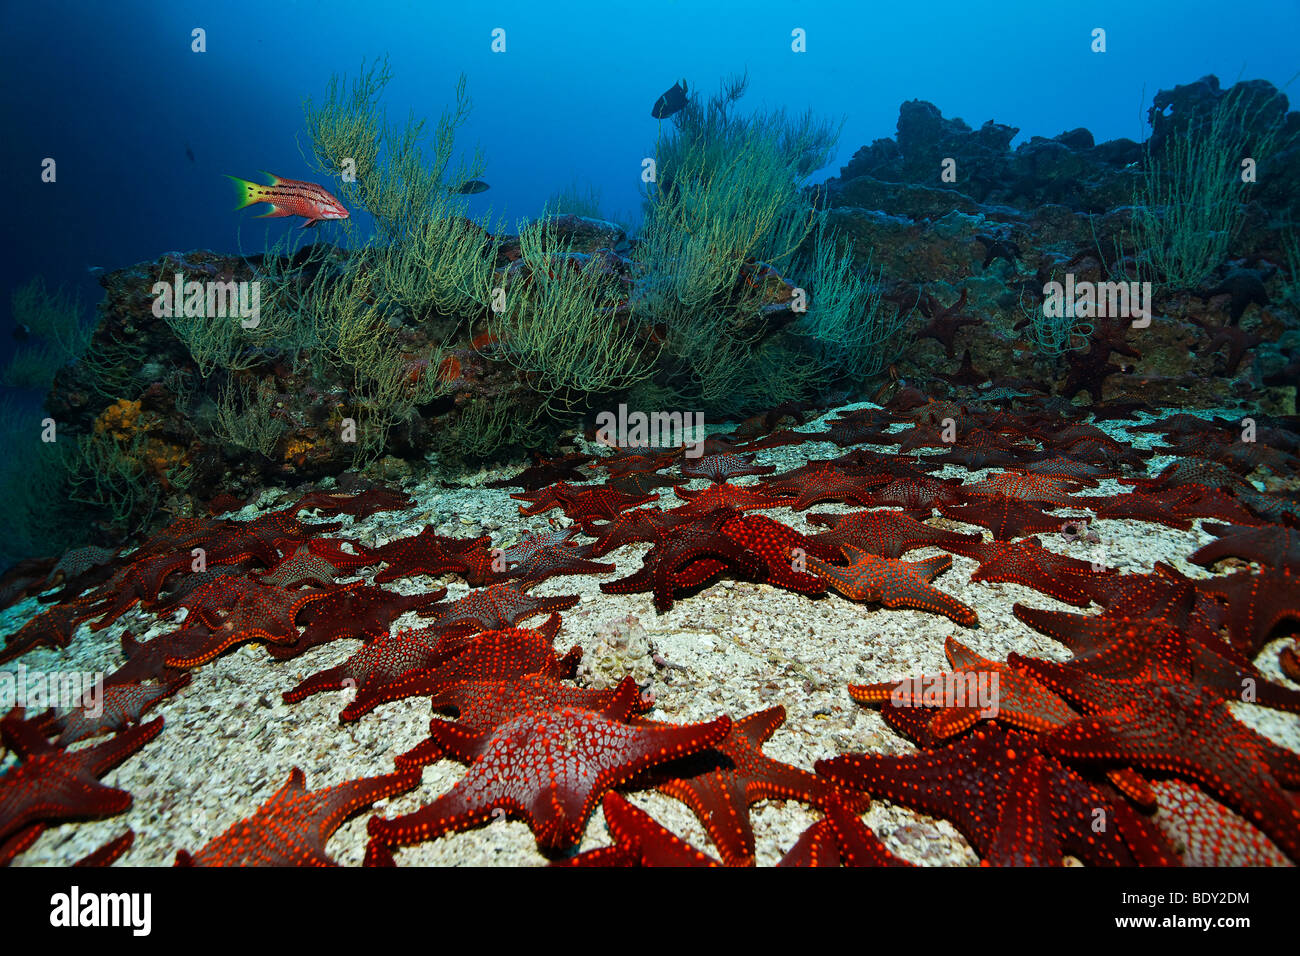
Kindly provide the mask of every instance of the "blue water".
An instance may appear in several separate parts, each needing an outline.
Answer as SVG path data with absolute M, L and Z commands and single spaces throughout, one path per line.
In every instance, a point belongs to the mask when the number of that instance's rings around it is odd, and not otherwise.
M 470 198 L 470 211 L 514 219 L 535 215 L 555 192 L 574 184 L 599 188 L 608 215 L 635 217 L 641 159 L 652 150 L 658 124 L 648 113 L 657 96 L 683 76 L 694 90 L 713 92 L 728 73 L 749 70 L 748 108 L 809 108 L 845 122 L 836 156 L 814 181 L 834 174 L 860 146 L 893 133 L 900 102 L 921 97 L 976 127 L 989 118 L 1021 128 L 1020 139 L 1086 125 L 1098 139 L 1143 137 L 1145 109 L 1156 90 L 1216 72 L 1226 85 L 1239 78 L 1263 78 L 1284 86 L 1300 68 L 1300 2 L 1284 0 L 1251 4 L 1249 11 L 1211 0 L 1067 3 L 1008 0 L 996 3 L 761 2 L 543 3 L 347 2 L 343 0 L 175 2 L 5 4 L 0 48 L 4 136 L 0 136 L 10 240 L 0 261 L 0 307 L 6 314 L 12 289 L 36 274 L 80 289 L 87 304 L 102 294 L 88 267 L 115 268 L 191 247 L 253 251 L 300 220 L 253 220 L 251 210 L 236 213 L 226 173 L 255 179 L 259 169 L 294 178 L 312 178 L 303 150 L 301 100 L 323 96 L 328 77 L 388 54 L 394 76 L 386 100 L 391 120 L 411 111 L 435 121 L 464 72 L 474 107 L 458 143 L 485 152 L 490 191 Z M 1107 53 L 1090 52 L 1091 30 L 1107 30 Z M 39 181 L 44 157 L 57 160 L 57 183 Z M 207 53 L 191 52 L 191 29 L 205 28 Z M 791 29 L 806 30 L 807 53 L 791 52 Z M 492 29 L 506 30 L 506 53 L 491 52 Z M 0 359 L 12 349 L 6 316 Z

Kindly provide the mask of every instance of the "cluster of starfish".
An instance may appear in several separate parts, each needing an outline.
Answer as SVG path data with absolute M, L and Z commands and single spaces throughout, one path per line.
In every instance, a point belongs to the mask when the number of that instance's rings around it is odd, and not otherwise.
M 423 697 L 438 712 L 423 743 L 396 757 L 393 771 L 311 792 L 300 769 L 260 808 L 197 850 L 177 849 L 178 865 L 331 864 L 325 843 L 347 817 L 419 785 L 423 765 L 446 758 L 466 764 L 451 790 L 409 814 L 369 818 L 367 864 L 394 864 L 394 850 L 511 816 L 528 822 L 540 850 L 567 865 L 753 865 L 757 853 L 749 809 L 762 800 L 800 800 L 821 816 L 785 853 L 786 865 L 904 865 L 861 820 L 873 797 L 952 821 L 985 864 L 1060 864 L 1068 856 L 1101 866 L 1300 862 L 1300 757 L 1247 727 L 1230 704 L 1300 713 L 1300 690 L 1264 676 L 1254 661 L 1288 622 L 1300 621 L 1300 505 L 1287 495 L 1259 491 L 1249 475 L 1293 471 L 1300 440 L 1287 421 L 1250 425 L 1249 438 L 1232 437 L 1238 424 L 1177 415 L 1133 431 L 1162 435 L 1167 445 L 1142 450 L 1099 427 L 1032 410 L 1002 411 L 943 402 L 904 389 L 887 408 L 860 408 L 806 433 L 800 408 L 743 423 L 734 434 L 709 436 L 699 459 L 675 449 L 633 448 L 539 462 L 506 482 L 527 517 L 561 511 L 570 523 L 509 542 L 441 536 L 433 527 L 374 546 L 338 535 L 342 522 L 314 520 L 413 508 L 404 493 L 378 487 L 349 496 L 318 491 L 254 519 L 180 518 L 128 552 L 81 548 L 56 562 L 18 567 L 0 585 L 8 601 L 37 592 L 49 606 L 4 641 L 0 662 L 41 647 L 66 648 L 82 626 L 99 631 L 127 615 L 173 621 L 175 628 L 144 643 L 123 634 L 124 665 L 106 678 L 103 705 L 5 715 L 0 734 L 17 761 L 0 779 L 0 863 L 11 861 L 53 823 L 121 814 L 132 797 L 97 780 L 164 729 L 146 711 L 189 685 L 190 672 L 251 641 L 282 662 L 337 639 L 361 642 L 351 657 L 284 690 L 288 705 L 324 691 L 352 690 L 339 721 L 362 721 L 379 705 Z M 918 747 L 911 755 L 848 754 L 818 761 L 813 772 L 767 757 L 762 748 L 786 719 L 782 706 L 683 725 L 652 719 L 655 698 L 629 676 L 610 689 L 579 686 L 580 647 L 556 648 L 575 595 L 536 597 L 529 589 L 554 575 L 601 575 L 604 594 L 648 593 L 661 614 L 726 575 L 824 600 L 939 614 L 966 630 L 981 625 L 977 611 L 934 584 L 956 555 L 979 562 L 971 580 L 1022 584 L 1090 614 L 1014 605 L 1016 617 L 1074 654 L 1064 665 L 1021 655 L 989 661 L 952 636 L 945 647 L 952 671 L 845 689 Z M 1230 573 L 1194 579 L 1163 563 L 1147 574 L 1117 572 L 1083 548 L 1090 519 L 1129 518 L 1189 529 L 1197 520 L 1216 539 L 1189 556 L 1192 563 Z M 700 819 L 714 852 L 692 847 L 623 796 L 649 788 L 683 802 Z M 759 450 L 824 441 L 848 450 L 782 473 L 755 460 Z M 613 845 L 573 855 L 599 805 Z M 805 514 L 808 533 L 762 511 L 804 512 L 830 502 L 856 510 Z M 84 861 L 107 864 L 130 848 L 130 830 Z M 611 555 L 641 547 L 640 567 L 620 575 Z M 423 576 L 432 589 L 402 595 L 381 585 Z M 450 575 L 474 589 L 452 602 L 438 582 Z M 1294 644 L 1277 659 L 1286 677 L 1300 681 Z M 977 481 L 935 475 L 945 466 L 988 471 Z M 1175 462 L 1149 477 L 1145 461 L 1158 451 Z M 1101 495 L 1099 483 L 1113 478 L 1133 490 Z M 922 547 L 942 552 L 916 561 L 904 556 Z M 421 626 L 393 628 L 409 611 Z

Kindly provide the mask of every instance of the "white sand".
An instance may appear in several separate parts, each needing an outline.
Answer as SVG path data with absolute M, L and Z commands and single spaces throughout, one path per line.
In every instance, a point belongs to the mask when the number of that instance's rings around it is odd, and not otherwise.
M 581 644 L 585 655 L 580 680 L 605 685 L 627 672 L 651 683 L 658 702 L 652 717 L 677 722 L 709 720 L 725 712 L 735 718 L 781 703 L 789 717 L 765 748 L 769 756 L 810 770 L 815 760 L 849 752 L 907 753 L 913 745 L 890 730 L 878 714 L 849 700 L 845 685 L 948 671 L 942 645 L 951 633 L 983 656 L 1001 660 L 1011 652 L 1066 661 L 1067 649 L 1014 619 L 1012 604 L 1078 611 L 1019 584 L 970 583 L 976 561 L 959 556 L 934 584 L 978 611 L 980 627 L 965 629 L 938 615 L 857 604 L 834 594 L 817 599 L 743 581 L 723 580 L 657 615 L 650 594 L 604 595 L 597 584 L 635 571 L 647 545 L 621 548 L 602 559 L 618 563 L 611 575 L 556 576 L 533 589 L 539 595 L 580 594 L 581 603 L 564 614 L 557 649 Z M 281 664 L 256 645 L 245 646 L 195 670 L 192 684 L 149 712 L 166 720 L 162 734 L 102 779 L 135 795 L 131 810 L 107 820 L 53 826 L 16 862 L 20 865 L 67 865 L 130 827 L 137 833 L 125 865 L 168 865 L 180 847 L 193 851 L 254 810 L 283 784 L 294 765 L 304 769 L 310 789 L 392 771 L 392 758 L 423 740 L 430 715 L 426 700 L 410 699 L 383 705 L 353 724 L 338 725 L 343 694 L 318 694 L 290 707 L 279 696 L 303 677 L 341 662 L 361 645 L 341 640 Z M 495 546 L 509 546 L 526 530 L 545 530 L 548 516 L 520 517 L 509 489 L 482 489 L 482 482 L 518 471 L 513 467 L 482 473 L 467 487 L 445 488 L 428 481 L 411 490 L 419 505 L 408 511 L 379 514 L 336 532 L 370 543 L 417 532 L 429 521 L 442 533 L 469 536 L 488 530 Z M 399 851 L 398 865 L 537 865 L 545 862 L 523 822 L 500 821 Z M 897 855 L 927 865 L 974 865 L 978 858 L 950 824 L 877 800 L 863 817 Z M 1144 573 L 1163 560 L 1194 577 L 1208 574 L 1185 559 L 1211 535 L 1134 521 L 1096 521 L 1109 566 Z M 177 626 L 136 609 L 98 634 L 83 626 L 69 650 L 37 650 L 20 659 L 28 668 L 110 670 L 120 663 L 119 636 L 127 628 L 146 640 Z M 766 802 L 751 811 L 760 866 L 775 863 L 819 814 L 799 804 Z M 464 773 L 464 765 L 444 759 L 425 769 L 422 787 L 376 808 L 386 817 L 410 812 L 450 789 Z M 712 853 L 712 844 L 689 808 L 655 792 L 630 797 L 678 835 Z M 1282 746 L 1300 751 L 1300 716 L 1234 704 L 1238 717 Z M 783 470 L 845 452 L 831 443 L 814 443 L 759 452 L 758 461 Z M 329 855 L 344 865 L 358 865 L 364 855 L 366 811 L 340 829 L 328 844 Z M 408 594 L 446 584 L 451 601 L 470 590 L 459 578 L 415 578 L 387 585 Z M 853 511 L 844 505 L 823 505 L 798 514 L 785 507 L 762 512 L 806 532 L 806 513 Z M 39 608 L 27 600 L 0 616 L 0 633 L 10 633 Z M 579 848 L 602 846 L 609 841 L 598 808 Z M 1281 683 L 1275 641 L 1256 660 L 1261 672 Z M 1091 558 L 1092 553 L 1053 534 L 1041 536 L 1047 548 Z M 1109 480 L 1083 494 L 1105 496 L 1129 490 Z M 1155 436 L 1125 434 L 1120 424 L 1102 426 L 1143 446 Z M 944 473 L 976 480 L 986 474 L 949 466 Z M 654 650 L 680 668 L 658 668 L 650 658 Z M 904 556 L 913 561 L 942 552 L 924 548 Z M 963 531 L 981 530 L 934 518 L 931 522 Z M 670 507 L 677 503 L 669 488 L 658 503 Z M 1152 475 L 1169 462 L 1158 458 L 1148 466 Z M 824 417 L 802 431 L 825 428 Z M 394 625 L 420 623 L 412 614 Z

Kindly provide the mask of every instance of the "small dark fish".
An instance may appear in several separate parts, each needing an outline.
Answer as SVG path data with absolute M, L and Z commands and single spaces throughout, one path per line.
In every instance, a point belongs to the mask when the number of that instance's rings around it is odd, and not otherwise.
M 675 84 L 657 99 L 651 111 L 651 117 L 658 119 L 664 119 L 678 112 L 685 107 L 687 100 L 687 90 L 686 81 L 682 80 Z
M 490 188 L 489 184 L 483 181 L 474 179 L 464 182 L 453 191 L 460 194 L 475 194 L 484 192 Z
M 190 162 L 193 163 L 196 161 L 195 156 L 189 144 L 185 144 L 185 154 Z
M 18 322 L 12 332 L 13 338 L 18 341 L 25 341 L 31 336 L 31 329 L 26 325 Z

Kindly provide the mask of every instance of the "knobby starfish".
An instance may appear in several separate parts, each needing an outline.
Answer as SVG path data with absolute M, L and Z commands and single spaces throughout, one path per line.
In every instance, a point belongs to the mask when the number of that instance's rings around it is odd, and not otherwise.
M 0 721 L 0 737 L 20 757 L 20 763 L 0 777 L 0 846 L 21 831 L 45 822 L 113 816 L 128 809 L 132 803 L 131 793 L 100 784 L 96 779 L 138 751 L 162 730 L 162 718 L 132 727 L 103 742 L 74 751 L 53 747 L 34 725 L 23 720 L 21 709 L 16 709 Z M 0 854 L 0 865 L 25 848 L 21 840 L 6 847 L 7 856 Z
M 573 687 L 559 683 L 554 677 L 542 674 L 526 674 L 510 680 L 463 680 L 446 682 L 431 694 L 431 705 L 434 710 L 455 710 L 459 719 L 459 725 L 480 730 L 492 730 L 519 716 L 570 707 L 599 713 L 613 720 L 625 722 L 630 715 L 653 707 L 653 698 L 643 696 L 630 674 L 615 688 L 607 690 Z M 429 739 L 394 759 L 398 768 L 419 767 L 444 755 L 435 740 Z
M 1300 803 L 1284 789 L 1300 786 L 1300 757 L 1279 748 L 1235 719 L 1220 696 L 1162 681 L 1134 683 L 1076 676 L 1074 681 L 1053 687 L 1066 696 L 1090 702 L 1097 716 L 1074 722 L 1051 733 L 1046 739 L 1047 749 L 1063 759 L 1088 763 L 1123 763 L 1146 769 L 1188 777 L 1258 826 L 1294 861 L 1300 861 Z
M 382 680 L 368 681 L 364 688 L 359 686 L 357 697 L 339 714 L 342 722 L 356 720 L 380 704 L 416 696 L 433 696 L 450 685 L 469 680 L 508 680 L 530 674 L 538 674 L 555 679 L 572 678 L 582 654 L 581 647 L 574 645 L 563 658 L 557 657 L 552 643 L 560 627 L 559 614 L 554 614 L 537 630 L 509 628 L 483 633 L 471 639 L 462 637 L 443 638 L 431 649 L 431 663 L 406 666 L 397 661 L 379 676 Z
M 929 582 L 952 566 L 952 558 L 946 554 L 915 563 L 873 555 L 852 546 L 843 546 L 843 550 L 852 562 L 848 567 L 831 566 L 810 555 L 806 560 L 809 570 L 821 577 L 833 589 L 852 600 L 876 602 L 887 608 L 909 608 L 941 614 L 964 626 L 973 627 L 978 624 L 978 617 L 972 609 L 936 588 Z
M 927 525 L 905 514 L 886 511 L 856 511 L 844 515 L 812 514 L 806 517 L 810 524 L 832 529 L 813 536 L 814 539 L 838 547 L 849 545 L 871 554 L 889 558 L 898 558 L 908 551 L 919 547 L 932 546 L 953 550 L 982 541 L 981 535 L 963 534 Z
M 320 600 L 309 604 L 301 613 L 303 628 L 297 640 L 284 644 L 267 644 L 268 653 L 275 659 L 282 660 L 296 657 L 313 647 L 341 639 L 369 640 L 388 635 L 393 622 L 407 611 L 422 611 L 446 596 L 446 587 L 429 592 L 404 595 L 357 582 L 332 592 Z
M 651 777 L 670 776 L 669 780 L 659 783 L 659 789 L 689 806 L 700 820 L 716 846 L 723 862 L 730 866 L 754 866 L 755 840 L 748 809 L 760 800 L 796 800 L 824 809 L 839 801 L 836 790 L 822 777 L 765 756 L 761 748 L 786 719 L 785 707 L 776 706 L 733 722 L 729 735 L 710 749 L 651 771 Z M 866 801 L 854 801 L 864 810 Z
M 193 854 L 181 849 L 177 852 L 175 866 L 337 866 L 324 851 L 330 837 L 347 818 L 381 800 L 413 789 L 421 781 L 419 772 L 407 771 L 350 781 L 320 790 L 307 792 L 303 771 L 294 766 L 285 785 L 248 818 L 235 824 Z
M 602 808 L 607 828 L 614 842 L 611 846 L 594 849 L 565 860 L 553 861 L 552 866 L 591 867 L 718 867 L 720 863 L 681 839 L 616 792 L 609 792 L 603 797 Z
M 445 635 L 465 635 L 511 627 L 534 615 L 570 609 L 579 602 L 578 594 L 542 598 L 527 592 L 532 583 L 520 584 L 508 583 L 492 585 L 484 589 L 473 591 L 451 604 L 419 611 L 420 616 L 433 619 L 430 627 Z
M 878 837 L 863 823 L 858 815 L 847 808 L 841 800 L 828 803 L 823 819 L 809 827 L 777 865 L 783 867 L 800 867 L 843 866 L 847 867 L 914 866 L 892 854 Z
M 987 723 L 943 746 L 906 756 L 848 755 L 818 762 L 815 770 L 841 786 L 855 788 L 922 812 L 950 819 L 987 865 L 1060 865 L 1066 852 L 1094 865 L 1173 865 L 1177 860 L 1157 830 L 1119 798 L 1089 782 L 1042 749 L 1039 736 L 1006 729 Z M 1099 833 L 1094 829 L 1098 810 L 1106 826 Z
M 693 462 L 689 461 L 680 465 L 679 473 L 686 478 L 706 478 L 715 483 L 722 483 L 736 477 L 752 475 L 766 475 L 775 472 L 775 465 L 754 465 L 754 455 L 722 454 L 703 457 Z
M 392 541 L 369 552 L 374 557 L 389 564 L 373 578 L 376 584 L 390 582 L 400 578 L 423 574 L 434 578 L 449 573 L 461 574 L 471 585 L 484 584 L 491 573 L 491 556 L 484 546 L 491 540 L 487 534 L 474 539 L 463 539 L 439 536 L 430 524 L 416 536 Z
M 597 799 L 641 770 L 716 744 L 730 732 L 731 721 L 725 716 L 702 724 L 631 726 L 579 708 L 566 708 L 518 717 L 491 731 L 480 731 L 441 723 L 431 726 L 431 735 L 445 752 L 472 765 L 452 790 L 420 810 L 391 820 L 373 818 L 367 826 L 373 840 L 396 848 L 476 826 L 493 818 L 496 809 L 525 817 L 541 849 L 553 851 L 570 847 L 579 840 Z

